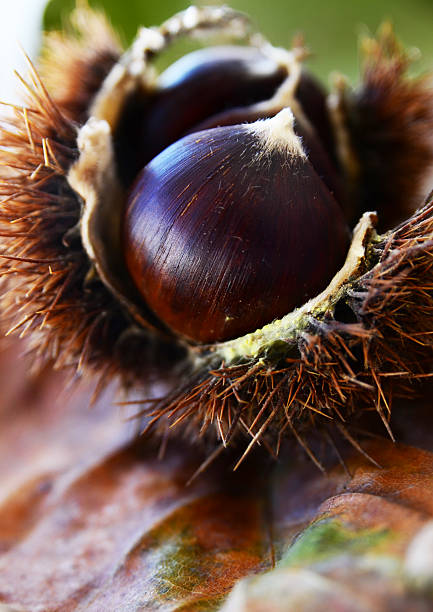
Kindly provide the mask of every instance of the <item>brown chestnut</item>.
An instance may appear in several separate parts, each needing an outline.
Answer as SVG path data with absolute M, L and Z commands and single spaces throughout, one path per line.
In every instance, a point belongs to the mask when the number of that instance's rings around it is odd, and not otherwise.
M 324 288 L 343 262 L 348 248 L 350 234 L 339 205 L 306 156 L 301 140 L 293 130 L 294 116 L 288 107 L 273 118 L 249 124 L 222 127 L 191 134 L 174 143 L 151 161 L 140 174 L 129 196 L 123 231 L 124 255 L 131 277 L 147 305 L 168 328 L 187 339 L 201 343 L 226 340 L 251 332 L 300 305 Z
M 137 93 L 129 99 L 124 110 L 122 120 L 117 127 L 114 140 L 118 153 L 119 172 L 124 184 L 129 185 L 145 164 L 171 144 L 188 133 L 213 127 L 254 121 L 261 118 L 274 116 L 287 102 L 275 105 L 271 103 L 268 109 L 255 113 L 255 105 L 271 100 L 279 88 L 290 75 L 290 69 L 285 56 L 267 55 L 264 49 L 248 46 L 233 45 L 210 47 L 189 53 L 168 67 L 158 78 L 154 90 Z M 326 108 L 326 93 L 314 77 L 302 70 L 294 94 L 314 130 L 313 156 L 316 149 L 323 147 L 327 150 L 326 177 L 336 172 L 330 168 L 334 147 L 329 119 Z M 337 177 L 331 186 L 332 191 L 338 182 Z M 304 137 L 304 130 L 300 127 L 300 135 Z M 320 163 L 315 163 L 316 169 L 322 167 Z
M 121 124 L 117 127 L 115 139 L 119 153 L 120 173 L 126 183 L 133 179 L 143 166 L 164 149 L 210 116 L 234 107 L 244 107 L 271 97 L 278 87 L 287 76 L 287 68 L 265 55 L 258 48 L 232 45 L 205 48 L 185 55 L 166 69 L 159 77 L 156 84 L 155 91 L 133 96 L 127 103 Z M 124 151 L 134 150 L 134 156 L 128 155 L 126 161 Z
M 152 112 L 148 114 L 143 133 L 153 150 L 149 149 L 149 159 L 190 130 L 195 131 L 193 127 L 211 115 L 236 107 L 244 107 L 270 98 L 278 87 L 287 76 L 286 67 L 277 63 L 257 48 L 238 46 L 222 46 L 202 49 L 186 55 L 174 63 L 161 74 L 158 80 L 159 91 Z M 157 142 L 160 148 L 156 150 Z

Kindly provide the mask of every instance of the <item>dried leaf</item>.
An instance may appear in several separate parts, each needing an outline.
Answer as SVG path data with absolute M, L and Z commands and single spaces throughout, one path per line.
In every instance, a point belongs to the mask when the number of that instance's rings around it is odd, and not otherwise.
M 379 468 L 354 450 L 343 451 L 345 466 L 335 460 L 324 477 L 294 444 L 284 449 L 279 463 L 273 463 L 264 451 L 258 451 L 236 473 L 231 471 L 237 455 L 224 454 L 190 485 L 186 485 L 207 451 L 169 440 L 164 458 L 158 459 L 158 446 L 146 439 L 135 440 L 135 422 L 124 421 L 109 389 L 90 409 L 91 387 L 83 385 L 68 394 L 61 376 L 48 370 L 36 377 L 29 377 L 23 360 L 12 345 L 0 355 L 0 376 L 2 385 L 0 465 L 1 482 L 0 525 L 0 601 L 16 610 L 64 611 L 73 610 L 218 610 L 326 610 L 338 605 L 341 610 L 428 610 L 431 603 L 426 551 L 419 535 L 432 518 L 433 452 L 377 438 L 363 443 L 363 449 L 383 467 Z M 403 440 L 422 436 L 429 449 L 428 403 L 395 408 L 397 430 Z M 412 423 L 419 422 L 415 432 L 404 429 L 409 415 Z M 242 577 L 256 575 L 239 582 L 224 605 L 224 598 Z M 414 580 L 414 569 L 426 579 Z

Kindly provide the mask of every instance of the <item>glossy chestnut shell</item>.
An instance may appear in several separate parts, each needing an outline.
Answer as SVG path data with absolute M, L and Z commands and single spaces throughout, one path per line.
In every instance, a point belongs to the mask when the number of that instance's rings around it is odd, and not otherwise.
M 324 288 L 343 262 L 349 244 L 349 232 L 339 205 L 306 156 L 300 140 L 293 132 L 293 115 L 287 108 L 273 119 L 252 124 L 222 127 L 191 134 L 173 144 L 151 161 L 140 174 L 130 195 L 124 223 L 124 254 L 129 273 L 147 305 L 170 330 L 194 342 L 207 343 L 226 340 L 251 332 L 300 305 Z

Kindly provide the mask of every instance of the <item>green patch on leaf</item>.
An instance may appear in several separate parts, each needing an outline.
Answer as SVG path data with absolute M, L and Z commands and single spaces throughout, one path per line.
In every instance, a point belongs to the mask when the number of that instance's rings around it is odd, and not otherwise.
M 311 525 L 299 536 L 282 557 L 278 565 L 282 567 L 307 566 L 343 554 L 347 554 L 356 556 L 372 552 L 378 552 L 378 548 L 383 550 L 383 546 L 392 536 L 391 530 L 382 528 L 374 529 L 354 529 L 338 520 L 326 518 Z
M 152 542 L 148 542 L 150 545 L 144 553 L 148 557 L 153 557 L 152 563 L 154 563 L 155 571 L 153 579 L 156 592 L 165 599 L 181 599 L 189 594 L 193 595 L 196 587 L 201 584 L 203 578 L 201 566 L 201 550 L 195 545 L 194 540 L 186 529 L 164 540 L 165 534 L 161 534 Z

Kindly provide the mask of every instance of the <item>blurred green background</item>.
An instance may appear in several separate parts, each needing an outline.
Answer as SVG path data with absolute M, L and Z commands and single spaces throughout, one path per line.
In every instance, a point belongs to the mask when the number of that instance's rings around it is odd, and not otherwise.
M 226 3 L 249 14 L 258 28 L 276 45 L 288 46 L 294 35 L 301 32 L 313 54 L 309 62 L 310 68 L 325 82 L 332 71 L 339 70 L 356 83 L 358 75 L 358 39 L 363 32 L 374 32 L 384 20 L 391 20 L 400 39 L 407 46 L 419 49 L 422 55 L 413 68 L 418 72 L 433 68 L 433 0 L 368 0 L 358 1 L 326 0 L 234 0 Z M 125 43 L 130 42 L 139 25 L 154 25 L 192 4 L 184 0 L 89 0 L 89 4 L 104 9 L 113 23 L 120 32 Z M 47 6 L 44 19 L 46 29 L 59 28 L 76 0 L 51 0 Z M 220 4 L 209 1 L 204 4 Z

